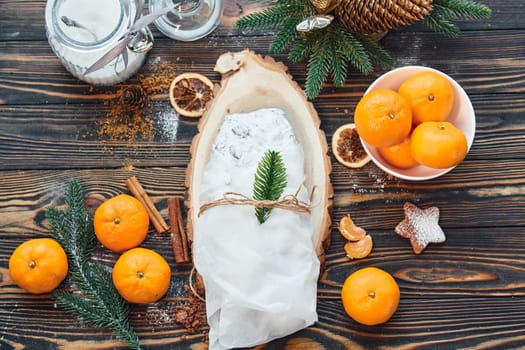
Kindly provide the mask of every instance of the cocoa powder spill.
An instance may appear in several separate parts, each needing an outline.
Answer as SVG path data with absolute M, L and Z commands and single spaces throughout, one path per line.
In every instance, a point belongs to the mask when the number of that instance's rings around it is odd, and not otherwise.
M 185 284 L 184 288 L 188 298 L 188 300 L 179 305 L 176 306 L 174 312 L 174 322 L 179 325 L 185 328 L 189 333 L 193 333 L 204 330 L 208 328 L 206 313 L 206 307 L 204 302 L 194 295 L 189 286 Z
M 206 336 L 204 340 L 204 344 L 208 342 L 207 332 L 209 327 L 207 322 L 206 305 L 203 299 L 205 295 L 204 283 L 200 275 L 196 274 L 195 282 L 193 284 L 193 289 L 187 284 L 184 285 L 184 289 L 187 296 L 187 299 L 183 302 L 175 307 L 174 312 L 174 317 L 173 317 L 175 324 L 182 326 L 189 333 L 206 332 Z

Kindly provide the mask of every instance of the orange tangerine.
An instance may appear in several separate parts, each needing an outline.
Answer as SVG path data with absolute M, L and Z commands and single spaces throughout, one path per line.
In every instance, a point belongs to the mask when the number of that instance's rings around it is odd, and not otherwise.
M 406 100 L 409 104 L 413 114 L 413 124 L 417 125 L 425 121 L 443 121 L 447 119 L 452 109 L 454 101 L 454 91 L 452 85 L 447 78 L 438 73 L 431 71 L 425 71 L 414 75 L 405 80 L 401 85 L 398 91 Z
M 68 262 L 66 253 L 60 244 L 54 240 L 49 238 L 35 238 L 27 241 L 18 246 L 12 254 L 9 260 L 9 272 L 12 279 L 18 286 L 31 293 L 35 294 L 48 293 L 55 289 L 64 280 L 67 275 L 68 269 Z
M 399 304 L 400 296 L 399 286 L 391 275 L 385 271 L 374 267 L 368 267 L 356 271 L 349 276 L 345 281 L 343 285 L 341 295 L 344 308 L 347 313 L 351 318 L 360 323 L 366 325 L 375 325 L 387 322 L 397 309 Z
M 468 151 L 468 143 L 466 138 L 462 131 L 449 122 L 424 122 L 416 127 L 413 132 L 410 141 L 410 146 L 413 157 L 417 162 L 426 166 L 439 169 L 448 168 L 457 165 L 464 159 Z
M 146 238 L 149 226 L 149 217 L 145 208 L 139 200 L 132 196 L 125 194 L 121 194 L 108 199 L 97 208 L 94 215 L 94 227 L 97 238 L 106 248 L 116 252 L 122 252 L 140 245 Z
M 412 112 L 409 105 L 403 97 L 395 91 L 387 89 L 371 91 L 361 98 L 355 109 L 354 118 L 356 129 L 361 138 L 369 144 L 376 147 L 388 147 L 402 142 L 410 133 L 412 124 Z
M 419 165 L 412 155 L 411 151 L 410 142 L 410 138 L 406 137 L 401 143 L 388 147 L 382 148 L 378 148 L 379 154 L 383 157 L 385 161 L 394 166 L 401 169 L 407 169 Z
M 119 294 L 126 300 L 132 303 L 145 304 L 155 302 L 162 298 L 169 288 L 171 277 L 171 270 L 169 265 L 165 259 L 159 254 L 152 250 L 140 247 L 129 250 L 121 255 L 115 264 L 112 273 L 112 280 Z

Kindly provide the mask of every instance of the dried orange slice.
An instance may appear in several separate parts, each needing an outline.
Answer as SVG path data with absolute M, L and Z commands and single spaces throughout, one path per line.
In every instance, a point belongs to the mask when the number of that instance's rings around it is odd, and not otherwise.
M 351 259 L 361 259 L 367 257 L 371 252 L 373 247 L 373 243 L 372 239 L 370 235 L 366 235 L 365 237 L 358 241 L 354 242 L 348 242 L 344 245 L 344 249 L 347 255 Z
M 366 232 L 363 228 L 356 226 L 352 219 L 349 215 L 345 215 L 340 221 L 338 228 L 342 236 L 346 239 L 350 241 L 358 241 L 364 238 L 366 234 Z
M 368 163 L 370 159 L 362 145 L 358 134 L 355 128 L 355 124 L 351 123 L 340 126 L 335 132 L 332 138 L 332 151 L 337 161 L 346 166 L 352 168 L 358 168 L 363 166 Z
M 175 110 L 181 115 L 188 117 L 201 117 L 206 108 L 206 104 L 213 99 L 213 83 L 207 78 L 201 74 L 189 72 L 178 75 L 172 82 L 170 86 L 169 93 L 170 102 Z

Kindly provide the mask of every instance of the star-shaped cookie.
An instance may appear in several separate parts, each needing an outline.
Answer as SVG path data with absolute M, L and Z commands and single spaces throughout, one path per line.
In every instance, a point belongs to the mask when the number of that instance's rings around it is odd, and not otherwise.
M 423 210 L 411 203 L 407 202 L 403 206 L 405 217 L 405 219 L 398 224 L 395 229 L 395 232 L 402 237 L 410 239 L 413 250 L 415 254 L 420 254 L 426 247 L 430 243 L 443 243 L 446 239 L 445 235 L 438 223 L 439 219 L 439 208 L 435 207 L 430 207 Z

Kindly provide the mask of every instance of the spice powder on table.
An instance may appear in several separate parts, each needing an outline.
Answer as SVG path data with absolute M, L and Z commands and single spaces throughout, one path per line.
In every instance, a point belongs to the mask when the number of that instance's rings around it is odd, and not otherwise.
M 160 96 L 165 95 L 167 96 L 171 82 L 176 76 L 173 65 L 167 64 L 158 64 L 154 68 L 150 74 L 141 74 L 137 76 L 138 80 L 138 84 L 129 85 L 124 83 L 120 85 L 115 98 L 105 101 L 105 105 L 110 107 L 110 109 L 103 119 L 98 122 L 98 135 L 100 139 L 110 141 L 127 141 L 131 143 L 138 140 L 152 141 L 155 135 L 154 125 L 152 119 L 152 101 Z

